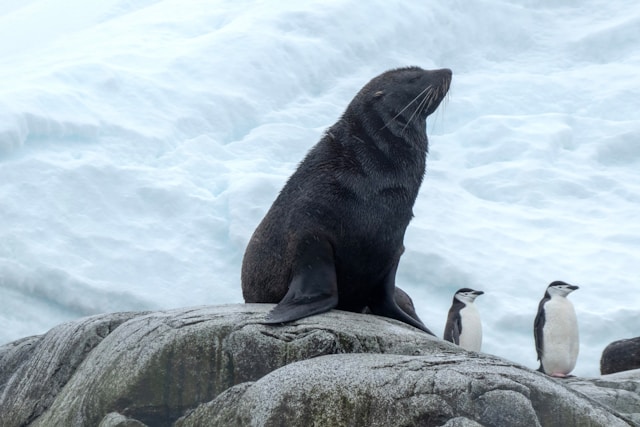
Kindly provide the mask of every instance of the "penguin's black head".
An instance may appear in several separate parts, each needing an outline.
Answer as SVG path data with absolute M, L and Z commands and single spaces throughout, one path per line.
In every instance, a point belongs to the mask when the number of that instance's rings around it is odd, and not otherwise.
M 556 295 L 565 296 L 579 288 L 578 286 L 572 285 L 562 281 L 554 281 L 547 287 L 546 293 L 550 296 Z
M 484 294 L 484 292 L 471 289 L 472 288 L 461 288 L 455 293 L 454 298 L 454 302 L 456 299 L 462 302 L 467 303 L 473 302 L 478 296 Z

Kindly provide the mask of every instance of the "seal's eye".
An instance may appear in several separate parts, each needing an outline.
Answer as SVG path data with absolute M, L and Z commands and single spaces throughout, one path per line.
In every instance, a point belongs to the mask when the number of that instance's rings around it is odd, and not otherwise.
M 384 91 L 378 91 L 374 93 L 374 97 L 377 98 L 378 98 L 384 95 Z

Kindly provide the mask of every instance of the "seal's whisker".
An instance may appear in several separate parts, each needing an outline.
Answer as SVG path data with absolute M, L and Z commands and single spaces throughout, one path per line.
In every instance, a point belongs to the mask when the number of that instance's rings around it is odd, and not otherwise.
M 420 112 L 424 110 L 424 105 L 428 104 L 428 100 L 431 98 L 431 94 L 436 91 L 434 90 L 429 90 L 425 95 L 416 108 L 405 125 L 402 130 L 403 132 L 405 131 L 407 127 L 417 115 Z M 433 89 L 430 85 L 427 89 Z
M 418 114 L 422 114 L 423 111 L 430 105 L 431 105 L 431 102 L 433 99 L 432 93 L 436 92 L 434 91 L 427 96 L 425 96 L 424 101 L 420 104 L 419 109 L 417 112 Z
M 423 107 L 425 108 L 430 106 L 433 102 L 434 101 L 439 97 L 438 92 L 437 90 L 434 90 L 430 92 L 429 91 L 427 101 L 424 105 Z
M 430 92 L 425 95 L 425 102 L 421 103 L 420 116 L 424 111 L 424 110 L 429 108 L 435 103 L 437 104 L 442 97 L 441 91 L 442 87 L 438 88 L 434 88 L 434 90 Z
M 444 79 L 441 85 L 440 89 L 441 93 L 441 97 L 443 98 L 443 102 L 445 106 L 448 102 L 450 95 L 450 90 L 449 92 L 450 86 L 450 81 L 446 79 Z
M 425 95 L 425 101 L 422 105 L 422 107 L 420 111 L 421 114 L 424 109 L 425 109 L 430 107 L 433 103 L 435 101 L 439 98 L 438 91 L 435 89 Z
M 399 112 L 381 128 L 381 130 L 387 127 L 390 122 L 394 120 L 398 117 L 421 96 L 429 89 L 433 86 L 429 86 L 426 88 L 421 92 L 412 100 Z
M 417 114 L 419 115 L 423 110 L 424 112 L 425 107 L 431 103 L 431 95 L 429 95 L 433 92 L 429 92 L 423 99 L 421 103 L 419 105 L 415 113 L 413 114 Z
M 434 87 L 432 90 L 428 92 L 425 96 L 424 102 L 422 104 L 422 110 L 431 105 L 432 103 L 438 96 L 437 90 Z
M 408 124 L 410 124 L 413 119 L 427 98 L 430 92 L 427 92 L 423 98 L 422 96 L 422 98 L 416 107 L 414 111 L 407 121 L 407 123 L 405 124 L 405 128 Z

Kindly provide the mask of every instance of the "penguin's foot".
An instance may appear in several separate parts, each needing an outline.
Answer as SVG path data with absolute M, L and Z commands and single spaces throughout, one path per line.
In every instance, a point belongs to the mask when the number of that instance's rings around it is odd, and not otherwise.
M 570 378 L 575 376 L 567 374 L 561 373 L 553 373 L 548 375 L 555 378 Z

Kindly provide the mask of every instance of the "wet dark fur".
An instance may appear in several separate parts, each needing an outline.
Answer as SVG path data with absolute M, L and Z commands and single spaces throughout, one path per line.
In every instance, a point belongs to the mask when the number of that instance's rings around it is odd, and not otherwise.
M 389 71 L 371 80 L 354 98 L 338 122 L 328 129 L 323 137 L 310 151 L 286 184 L 251 238 L 244 256 L 242 270 L 242 288 L 246 303 L 279 303 L 266 319 L 266 323 L 282 323 L 333 309 L 361 312 L 367 307 L 374 313 L 403 321 L 431 333 L 417 317 L 407 313 L 395 303 L 395 274 L 403 246 L 404 233 L 413 215 L 412 209 L 424 175 L 428 145 L 426 130 L 426 117 L 434 111 L 447 93 L 452 77 L 449 69 L 427 71 L 414 66 Z

